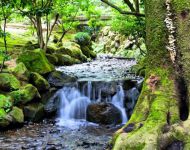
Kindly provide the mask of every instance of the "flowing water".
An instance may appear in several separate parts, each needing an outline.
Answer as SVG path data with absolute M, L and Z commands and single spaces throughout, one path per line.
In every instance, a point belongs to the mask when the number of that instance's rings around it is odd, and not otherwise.
M 139 94 L 139 88 L 143 79 L 130 73 L 130 67 L 137 63 L 133 60 L 101 58 L 91 62 L 70 66 L 63 66 L 56 69 L 70 75 L 75 75 L 79 80 L 73 84 L 67 85 L 58 90 L 51 99 L 59 98 L 59 105 L 56 118 L 57 119 L 48 121 L 44 120 L 42 123 L 36 124 L 27 124 L 19 130 L 13 130 L 0 134 L 0 149 L 37 149 L 84 150 L 84 149 L 91 150 L 101 150 L 105 149 L 106 145 L 115 131 L 128 121 L 131 115 Z M 122 123 L 116 126 L 109 126 L 92 123 L 87 121 L 87 109 L 90 104 L 100 103 L 101 102 L 113 104 L 120 112 Z

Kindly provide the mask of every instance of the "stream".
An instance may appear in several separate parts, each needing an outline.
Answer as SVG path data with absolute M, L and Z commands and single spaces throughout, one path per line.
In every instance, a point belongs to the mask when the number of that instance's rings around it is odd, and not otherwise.
M 24 149 L 39 150 L 43 149 L 50 150 L 102 150 L 107 148 L 109 140 L 111 139 L 113 133 L 129 120 L 139 95 L 143 79 L 144 78 L 136 76 L 130 72 L 130 67 L 136 64 L 135 60 L 131 59 L 132 60 L 125 59 L 109 58 L 105 56 L 102 56 L 91 62 L 69 66 L 57 67 L 57 70 L 77 77 L 77 82 L 68 84 L 57 91 L 50 99 L 50 101 L 56 101 L 58 105 L 57 114 L 54 119 L 45 119 L 39 123 L 30 123 L 26 122 L 24 126 L 19 129 L 15 129 L 0 133 L 0 149 L 7 150 L 20 150 Z

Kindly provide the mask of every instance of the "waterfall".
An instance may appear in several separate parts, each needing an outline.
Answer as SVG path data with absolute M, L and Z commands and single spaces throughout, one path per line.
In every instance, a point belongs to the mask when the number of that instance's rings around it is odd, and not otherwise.
M 119 85 L 117 91 L 117 93 L 113 96 L 112 100 L 112 104 L 113 104 L 121 111 L 122 119 L 122 124 L 125 124 L 128 120 L 126 112 L 124 105 L 124 100 L 125 96 L 123 88 L 121 85 Z
M 58 98 L 59 96 L 60 103 L 58 117 L 58 125 L 62 126 L 66 126 L 73 127 L 79 124 L 79 125 L 83 125 L 86 120 L 86 111 L 89 104 L 94 103 L 102 102 L 111 103 L 119 109 L 121 113 L 122 123 L 123 124 L 125 124 L 128 120 L 127 111 L 125 107 L 126 103 L 125 105 L 126 96 L 131 98 L 132 102 L 131 107 L 135 105 L 136 100 L 139 93 L 137 89 L 133 88 L 126 93 L 123 89 L 121 82 L 118 81 L 118 82 L 114 84 L 115 89 L 115 93 L 113 96 L 112 94 L 108 92 L 108 93 L 105 98 L 105 89 L 109 91 L 111 88 L 112 82 L 106 83 L 108 82 L 97 82 L 85 81 L 87 82 L 77 83 L 76 86 L 66 86 L 61 89 L 58 93 L 59 93 Z M 103 97 L 103 93 L 104 91 L 104 95 Z

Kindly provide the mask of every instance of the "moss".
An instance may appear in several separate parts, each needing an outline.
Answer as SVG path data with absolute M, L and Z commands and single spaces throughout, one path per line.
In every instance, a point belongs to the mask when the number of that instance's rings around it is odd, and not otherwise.
M 53 54 L 46 54 L 46 56 L 48 60 L 51 64 L 56 65 L 58 62 L 58 58 Z
M 40 74 L 45 74 L 53 71 L 54 70 L 54 66 L 51 64 L 50 64 L 45 55 L 43 51 L 39 49 L 37 49 L 33 51 L 26 51 L 24 52 L 18 57 L 17 62 L 20 63 L 18 62 L 23 62 L 29 71 L 36 72 Z
M 28 81 L 29 77 L 30 74 L 28 70 L 24 64 L 25 63 L 20 62 L 22 63 L 20 63 L 15 67 L 13 71 L 12 71 L 15 76 L 20 80 L 24 81 Z
M 58 66 L 67 65 L 71 65 L 75 64 L 80 63 L 80 61 L 76 59 L 71 57 L 72 56 L 67 55 L 57 54 L 54 55 L 58 58 L 58 63 L 57 64 Z
M 73 42 L 64 42 L 62 46 L 61 47 L 57 49 L 56 53 L 68 55 L 76 59 L 78 59 L 83 62 L 87 61 L 87 58 L 86 57 L 82 52 L 79 45 Z
M 84 55 L 89 58 L 96 58 L 96 53 L 91 50 L 88 46 L 81 46 L 81 49 Z
M 2 95 L 0 95 L 0 109 L 3 109 L 7 112 L 9 112 L 13 104 L 13 102 L 11 98 L 11 97 L 6 96 Z
M 14 75 L 7 73 L 0 73 L 0 90 L 5 91 L 11 91 L 19 89 L 20 85 L 20 83 Z
M 156 68 L 158 69 L 153 69 L 149 70 L 143 87 L 142 92 L 137 103 L 135 107 L 135 109 L 130 120 L 129 121 L 123 128 L 127 127 L 128 124 L 132 123 L 136 125 L 136 127 L 132 132 L 128 133 L 123 133 L 122 129 L 118 131 L 114 138 L 115 142 L 114 150 L 119 149 L 135 149 L 136 147 L 140 147 L 144 144 L 144 149 L 148 149 L 148 147 L 154 148 L 153 149 L 158 147 L 158 145 L 157 141 L 162 132 L 162 127 L 167 124 L 167 116 L 169 111 L 170 113 L 170 106 L 175 107 L 179 104 L 176 103 L 176 95 L 172 92 L 175 90 L 175 86 L 174 81 L 168 78 L 170 75 L 170 71 L 164 68 Z M 155 86 L 155 90 L 152 91 L 152 89 L 149 84 L 149 77 L 153 75 L 157 76 L 159 80 L 157 84 Z M 172 109 L 171 122 L 175 123 L 179 122 L 179 112 L 175 112 L 174 114 Z
M 10 95 L 14 100 L 14 104 L 17 105 L 25 104 L 31 101 L 35 98 L 40 98 L 40 95 L 37 89 L 37 88 L 30 84 L 27 84 L 27 85 L 16 91 L 11 92 Z
M 20 108 L 16 107 L 13 107 L 12 111 L 8 114 L 12 117 L 13 120 L 11 121 L 14 123 L 23 123 L 24 121 L 24 116 L 23 112 Z
M 44 77 L 37 73 L 33 72 L 32 71 L 30 79 L 33 84 L 38 90 L 39 91 L 45 91 L 49 89 L 50 87 L 49 83 L 47 81 Z
M 4 109 L 1 109 L 0 107 L 0 128 L 3 127 L 3 128 L 8 126 L 10 123 L 6 118 L 7 114 Z

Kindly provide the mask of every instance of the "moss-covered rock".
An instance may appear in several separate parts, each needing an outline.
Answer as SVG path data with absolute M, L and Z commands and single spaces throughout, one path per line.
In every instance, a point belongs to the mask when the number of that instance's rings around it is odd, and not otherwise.
M 71 57 L 72 56 L 60 54 L 55 54 L 55 55 L 58 59 L 58 63 L 57 64 L 58 66 L 67 65 L 71 65 L 75 64 L 80 63 L 80 61 L 76 59 Z
M 35 72 L 32 72 L 30 76 L 30 80 L 31 82 L 38 90 L 38 91 L 42 92 L 40 91 L 45 91 L 49 89 L 50 87 L 49 83 L 48 82 L 44 77 L 39 74 Z
M 48 81 L 52 87 L 62 87 L 67 84 L 69 83 L 76 82 L 77 80 L 77 78 L 72 76 L 70 76 L 58 71 L 55 71 L 49 74 L 47 80 L 48 78 Z
M 37 43 L 33 43 L 30 41 L 29 41 L 25 44 L 24 48 L 28 50 L 33 50 L 39 48 L 39 44 Z
M 0 73 L 0 90 L 3 91 L 13 91 L 19 89 L 20 85 L 20 83 L 14 75 L 7 73 Z
M 89 58 L 96 58 L 96 53 L 91 50 L 88 46 L 81 46 L 81 49 L 84 55 Z
M 59 53 L 68 55 L 76 59 L 78 59 L 83 62 L 87 61 L 87 58 L 86 57 L 82 52 L 79 45 L 77 43 L 71 42 L 64 42 L 62 46 L 59 48 L 58 48 L 56 52 Z
M 40 74 L 45 74 L 53 71 L 54 70 L 54 66 L 50 63 L 49 62 L 45 55 L 45 54 L 41 49 L 37 49 L 33 51 L 26 51 L 24 52 L 18 57 L 17 62 L 20 63 L 18 62 L 23 62 L 29 71 L 36 72 Z
M 3 109 L 7 112 L 10 110 L 13 104 L 13 99 L 12 101 L 11 97 L 6 96 L 2 95 L 0 95 L 0 109 Z
M 37 88 L 30 84 L 27 84 L 27 85 L 23 87 L 16 91 L 11 92 L 10 95 L 14 100 L 14 104 L 16 105 L 25 104 L 31 101 L 35 98 L 40 98 L 40 95 L 37 89 Z
M 56 52 L 57 48 L 54 46 L 48 46 L 46 52 L 48 54 L 52 54 Z
M 24 107 L 24 115 L 26 119 L 27 120 L 37 122 L 41 120 L 44 116 L 45 115 L 44 110 L 44 105 L 40 103 L 32 103 L 34 104 L 30 104 Z
M 16 124 L 15 123 L 17 124 L 18 123 L 23 123 L 24 121 L 24 115 L 22 109 L 21 109 L 17 107 L 13 107 L 12 111 L 8 114 L 12 117 L 12 123 Z
M 8 118 L 7 120 L 7 114 L 4 109 L 0 108 L 0 128 L 2 128 L 7 127 L 10 123 Z
M 28 81 L 29 77 L 30 74 L 28 70 L 24 64 L 25 63 L 20 62 L 22 63 L 20 63 L 14 68 L 13 73 L 18 79 L 24 81 Z
M 58 62 L 58 58 L 53 54 L 46 54 L 46 56 L 48 60 L 51 64 L 56 65 Z

